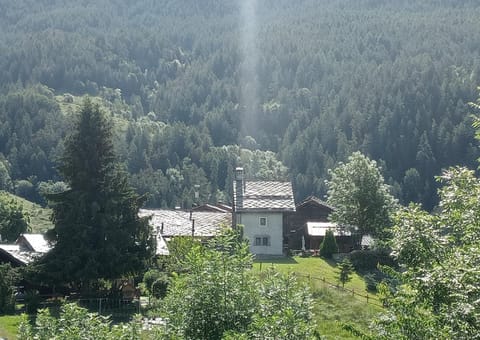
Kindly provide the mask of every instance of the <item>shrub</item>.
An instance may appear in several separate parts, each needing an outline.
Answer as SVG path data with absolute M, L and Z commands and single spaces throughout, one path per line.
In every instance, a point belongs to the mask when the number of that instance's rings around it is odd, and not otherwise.
M 155 269 L 151 269 L 144 274 L 143 283 L 146 289 L 148 294 L 156 298 L 163 298 L 166 294 L 167 288 L 169 283 L 169 279 L 167 274 Z
M 334 234 L 332 230 L 327 230 L 325 234 L 325 236 L 320 246 L 320 256 L 330 259 L 332 258 L 333 254 L 338 252 L 338 247 Z
M 377 269 L 378 264 L 382 265 L 386 265 L 392 267 L 396 267 L 395 262 L 389 255 L 386 251 L 376 250 L 358 250 L 351 252 L 348 256 L 354 267 L 356 271 L 363 272 L 372 271 Z

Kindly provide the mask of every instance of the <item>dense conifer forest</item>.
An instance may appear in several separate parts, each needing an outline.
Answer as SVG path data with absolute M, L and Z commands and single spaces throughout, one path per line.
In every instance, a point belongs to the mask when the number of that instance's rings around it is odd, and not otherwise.
M 40 193 L 56 191 L 62 179 L 55 170 L 63 138 L 71 126 L 71 116 L 81 96 L 89 95 L 109 113 L 115 124 L 117 150 L 130 174 L 132 184 L 140 194 L 150 193 L 146 205 L 153 207 L 189 206 L 200 201 L 230 200 L 233 168 L 241 163 L 253 178 L 291 177 L 297 199 L 313 194 L 323 198 L 328 171 L 357 150 L 378 161 L 394 195 L 403 203 L 420 202 L 429 210 L 437 204 L 435 176 L 450 165 L 466 165 L 474 169 L 479 152 L 475 142 L 468 103 L 478 98 L 477 87 L 480 83 L 480 5 L 477 1 L 459 0 L 394 1 L 378 0 L 258 0 L 253 12 L 242 7 L 242 1 L 224 0 L 138 0 L 81 0 L 0 0 L 0 187 L 43 204 Z M 199 190 L 199 198 L 195 199 L 194 190 Z

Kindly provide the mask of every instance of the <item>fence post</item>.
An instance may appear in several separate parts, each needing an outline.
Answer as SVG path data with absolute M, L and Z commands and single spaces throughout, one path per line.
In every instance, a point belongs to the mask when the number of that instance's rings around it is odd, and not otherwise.
M 99 298 L 99 314 L 101 314 L 102 304 L 102 300 L 103 299 Z
M 368 305 L 369 299 L 368 293 L 367 292 L 366 299 Z

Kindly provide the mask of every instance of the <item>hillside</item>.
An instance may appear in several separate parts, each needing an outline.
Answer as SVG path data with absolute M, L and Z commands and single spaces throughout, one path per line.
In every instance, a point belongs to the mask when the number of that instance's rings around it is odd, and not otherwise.
M 313 194 L 323 198 L 328 170 L 357 149 L 378 161 L 396 196 L 404 203 L 416 200 L 430 210 L 437 203 L 435 175 L 448 165 L 461 164 L 474 167 L 479 154 L 471 126 L 469 102 L 475 100 L 480 79 L 480 5 L 475 1 L 438 1 L 334 0 L 201 1 L 140 0 L 134 3 L 124 0 L 110 0 L 75 2 L 70 0 L 9 1 L 0 1 L 0 154 L 0 159 L 12 180 L 28 180 L 36 187 L 40 182 L 61 180 L 55 169 L 74 106 L 65 104 L 64 97 L 91 95 L 105 102 L 111 115 L 125 122 L 118 137 L 117 149 L 139 193 L 149 192 L 149 207 L 193 205 L 191 185 L 201 185 L 201 201 L 230 200 L 231 173 L 239 158 L 263 169 L 261 176 L 286 175 L 278 160 L 289 169 L 297 200 Z
M 53 224 L 50 219 L 51 215 L 51 210 L 43 207 L 37 204 L 17 196 L 10 194 L 8 195 L 14 199 L 23 207 L 23 211 L 29 218 L 29 232 L 34 233 L 45 233 L 49 229 L 53 228 Z

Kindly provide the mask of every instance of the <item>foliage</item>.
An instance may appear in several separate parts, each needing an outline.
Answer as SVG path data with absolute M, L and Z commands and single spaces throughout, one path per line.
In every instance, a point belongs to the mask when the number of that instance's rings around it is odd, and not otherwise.
M 56 284 L 71 283 L 87 290 L 92 282 L 99 279 L 114 279 L 141 272 L 150 258 L 153 247 L 147 218 L 138 218 L 138 211 L 142 201 L 129 186 L 125 172 L 119 168 L 114 154 L 111 125 L 99 107 L 86 100 L 81 108 L 78 120 L 72 133 L 65 143 L 65 148 L 59 168 L 70 190 L 47 196 L 51 203 L 55 227 L 49 234 L 55 247 L 38 262 L 41 280 L 52 281 Z
M 355 250 L 349 253 L 348 257 L 352 263 L 356 271 L 360 272 L 371 271 L 377 269 L 378 265 L 386 265 L 392 267 L 396 266 L 394 259 L 390 255 L 389 251 L 382 249 L 378 249 L 376 250 Z
M 247 333 L 251 338 L 258 339 L 268 339 L 272 338 L 279 339 L 308 339 L 319 338 L 318 334 L 314 331 L 315 325 L 312 312 L 313 308 L 313 301 L 309 289 L 295 278 L 294 274 L 284 275 L 269 271 L 264 279 L 260 282 L 260 305 L 255 315 Z
M 252 318 L 257 301 L 258 294 L 254 278 L 247 270 L 252 261 L 252 257 L 245 242 L 239 242 L 237 234 L 230 232 L 220 239 L 210 242 L 206 249 L 199 245 L 193 247 L 187 256 L 188 274 L 174 276 L 165 299 L 165 312 L 169 322 L 167 330 L 184 338 L 220 339 L 227 330 L 245 332 Z
M 398 275 L 402 283 L 396 292 L 391 292 L 387 287 L 383 287 L 384 303 L 389 307 L 387 313 L 377 321 L 377 328 L 382 338 L 437 338 L 441 339 L 460 338 L 476 339 L 480 333 L 480 325 L 478 307 L 478 298 L 480 294 L 478 264 L 480 257 L 478 235 L 480 231 L 480 204 L 478 200 L 480 193 L 480 182 L 474 175 L 473 171 L 462 168 L 453 168 L 446 171 L 439 179 L 445 185 L 438 191 L 441 198 L 438 213 L 429 214 L 421 210 L 418 206 L 412 205 L 397 214 L 392 243 L 393 252 L 403 269 Z
M 342 287 L 344 287 L 345 283 L 349 282 L 352 278 L 351 276 L 354 271 L 353 265 L 352 264 L 348 258 L 349 257 L 345 257 L 338 265 L 338 272 L 337 270 L 338 278 L 337 276 L 338 281 L 342 283 Z
M 192 248 L 200 245 L 200 241 L 196 238 L 179 236 L 173 238 L 168 242 L 169 256 L 160 257 L 157 261 L 160 268 L 169 274 L 186 272 L 188 270 L 188 266 L 187 262 L 188 256 Z
M 269 0 L 258 2 L 254 16 L 248 16 L 255 28 L 256 54 L 248 56 L 256 60 L 255 87 L 251 97 L 242 99 L 240 93 L 251 84 L 242 75 L 246 62 L 241 42 L 245 31 L 240 2 L 232 0 L 210 0 L 200 5 L 191 0 L 179 2 L 138 0 L 133 6 L 126 0 L 98 0 L 87 7 L 74 0 L 39 2 L 20 0 L 5 3 L 0 18 L 0 152 L 8 162 L 8 174 L 12 181 L 25 180 L 34 175 L 38 181 L 59 180 L 54 161 L 61 155 L 63 137 L 70 129 L 70 117 L 82 95 L 91 94 L 118 122 L 117 151 L 133 176 L 132 183 L 140 195 L 153 188 L 148 204 L 153 207 L 195 204 L 188 186 L 189 176 L 203 184 L 200 196 L 203 202 L 231 196 L 229 173 L 234 169 L 238 155 L 222 158 L 222 147 L 268 150 L 288 168 L 298 199 L 314 194 L 322 198 L 326 193 L 327 171 L 358 149 L 381 163 L 384 175 L 402 202 L 421 202 L 428 211 L 437 203 L 434 175 L 450 165 L 459 164 L 473 167 L 478 156 L 466 103 L 471 101 L 480 82 L 478 5 L 476 1 L 437 0 L 390 2 L 382 1 L 326 0 Z M 167 185 L 166 169 L 176 169 L 185 180 L 171 187 Z M 266 166 L 259 167 L 263 175 L 277 175 L 277 166 L 261 154 Z M 252 118 L 251 131 L 245 131 L 246 118 Z M 188 175 L 199 168 L 198 178 Z M 183 166 L 185 158 L 189 158 L 192 164 Z
M 325 236 L 320 246 L 320 256 L 322 256 L 326 258 L 332 258 L 333 254 L 337 253 L 338 251 L 338 247 L 333 231 L 329 229 L 329 230 L 326 231 Z
M 144 273 L 143 279 L 143 283 L 149 296 L 152 296 L 156 298 L 162 298 L 166 295 L 169 279 L 166 273 L 155 269 L 151 269 Z
M 376 162 L 368 158 L 359 152 L 355 152 L 348 159 L 348 163 L 341 163 L 333 170 L 329 172 L 331 179 L 327 182 L 328 190 L 328 203 L 336 208 L 329 217 L 337 223 L 349 226 L 353 232 L 357 232 L 361 235 L 369 234 L 378 238 L 387 238 L 392 223 L 391 216 L 396 207 L 396 201 L 389 191 L 388 187 L 385 183 Z
M 4 192 L 0 192 L 0 240 L 14 243 L 21 233 L 25 233 L 28 229 L 29 217 L 23 210 L 23 206 L 12 197 Z
M 54 339 L 79 339 L 100 339 L 104 340 L 111 339 L 141 339 L 141 334 L 137 320 L 128 324 L 112 326 L 108 317 L 101 316 L 95 313 L 89 313 L 87 309 L 79 307 L 75 304 L 66 304 L 61 307 L 60 317 L 50 315 L 48 309 L 43 309 L 38 312 L 34 325 L 30 324 L 27 315 L 23 314 L 23 319 L 19 327 L 18 339 L 29 340 L 37 339 L 41 340 Z
M 311 313 L 311 298 L 308 290 L 291 276 L 283 276 L 270 272 L 259 282 L 250 268 L 252 264 L 252 256 L 248 251 L 248 247 L 238 231 L 226 231 L 224 235 L 210 242 L 205 246 L 197 245 L 192 248 L 186 259 L 188 272 L 181 275 L 174 275 L 164 302 L 164 315 L 168 319 L 167 336 L 191 339 L 254 338 L 266 338 L 274 336 L 279 339 L 308 338 L 312 336 L 314 325 Z
M 18 277 L 18 273 L 8 264 L 0 264 L 0 315 L 13 312 L 15 308 L 14 286 Z

